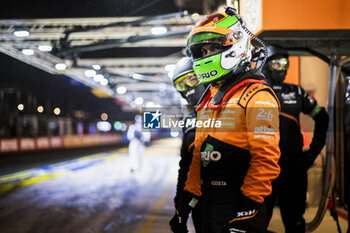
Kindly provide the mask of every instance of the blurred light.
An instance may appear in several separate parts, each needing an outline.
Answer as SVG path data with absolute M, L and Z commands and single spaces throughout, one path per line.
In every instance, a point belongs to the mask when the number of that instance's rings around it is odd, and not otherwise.
M 189 104 L 187 100 L 185 98 L 181 98 L 181 104 L 184 105 L 188 105 Z
M 114 124 L 114 129 L 119 131 L 120 130 L 122 129 L 122 123 L 118 121 L 117 120 Z
M 122 86 L 121 86 L 117 88 L 117 93 L 120 94 L 125 94 L 127 91 L 126 87 Z
M 105 121 L 108 119 L 108 114 L 104 113 L 101 114 L 101 118 L 104 122 Z
M 174 72 L 175 71 L 169 71 L 168 74 L 169 78 L 173 78 Z
M 101 66 L 99 65 L 92 65 L 92 68 L 96 70 L 100 70 L 101 68 Z
M 104 75 L 102 74 L 98 74 L 94 76 L 93 79 L 95 82 L 100 82 L 104 79 Z
M 144 101 L 145 100 L 141 97 L 137 97 L 135 100 L 135 103 L 138 105 L 142 105 Z
M 96 75 L 96 71 L 94 70 L 87 70 L 84 72 L 85 76 L 86 76 L 90 78 L 95 76 Z
M 34 54 L 34 50 L 30 49 L 23 49 L 22 52 L 24 55 L 29 55 L 29 56 Z
M 146 107 L 147 107 L 151 108 L 156 106 L 154 102 L 148 102 L 146 103 Z
M 179 136 L 179 132 L 170 132 L 170 136 L 173 137 L 178 137 Z
M 57 128 L 57 123 L 53 121 L 50 121 L 49 123 L 49 127 L 50 129 L 54 129 Z
M 13 34 L 18 37 L 27 37 L 31 34 L 29 32 L 23 29 L 19 29 L 15 31 L 14 30 Z
M 167 85 L 164 83 L 160 83 L 158 87 L 160 91 L 165 91 L 167 89 Z
M 24 109 L 24 105 L 23 104 L 19 104 L 17 107 L 18 110 L 23 111 Z
M 65 70 L 67 67 L 67 65 L 63 63 L 57 63 L 55 66 L 56 69 L 59 70 Z
M 40 51 L 48 52 L 52 51 L 52 46 L 48 45 L 39 45 L 38 48 Z
M 103 132 L 107 132 L 108 131 L 112 129 L 110 128 L 112 128 L 110 123 L 107 121 L 100 121 L 98 122 L 97 123 L 97 129 Z
M 193 13 L 192 16 L 195 17 L 200 15 L 197 13 Z M 236 9 L 237 9 L 237 8 L 236 7 Z
M 168 71 L 174 71 L 175 67 L 175 65 L 173 64 L 169 64 L 165 66 L 165 70 Z
M 121 129 L 122 131 L 126 131 L 127 129 L 127 125 L 124 123 L 122 123 Z
M 45 110 L 44 109 L 43 106 L 38 106 L 37 109 L 38 112 L 41 113 Z
M 59 115 L 61 112 L 60 107 L 59 109 L 58 107 L 54 109 L 54 113 L 55 115 Z
M 104 78 L 104 80 L 103 78 L 100 82 L 100 84 L 104 86 L 108 85 L 108 80 Z
M 235 9 L 239 9 L 239 2 L 236 0 L 234 2 L 234 7 Z
M 164 34 L 167 32 L 167 28 L 163 26 L 155 26 L 151 28 L 151 32 L 153 35 L 157 35 Z

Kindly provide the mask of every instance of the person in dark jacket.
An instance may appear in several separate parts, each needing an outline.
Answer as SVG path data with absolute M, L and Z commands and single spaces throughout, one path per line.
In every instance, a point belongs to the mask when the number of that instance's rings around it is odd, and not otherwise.
M 193 154 L 193 144 L 195 137 L 195 125 L 191 123 L 192 124 L 187 124 L 187 121 L 195 122 L 197 115 L 194 109 L 201 96 L 205 90 L 205 86 L 200 83 L 196 75 L 193 70 L 193 64 L 190 58 L 185 57 L 177 62 L 172 79 L 172 81 L 176 89 L 181 95 L 182 97 L 186 99 L 189 104 L 189 107 L 192 111 L 186 116 L 183 131 L 183 136 L 181 148 L 181 158 L 179 164 L 178 179 L 177 184 L 176 195 L 174 199 L 175 208 L 178 209 L 179 202 L 179 198 L 184 188 L 187 175 L 192 160 Z M 200 203 L 192 210 L 192 217 L 196 233 L 201 233 L 200 226 L 201 223 L 200 218 Z
M 280 143 L 281 157 L 279 163 L 281 170 L 281 175 L 272 184 L 273 190 L 271 195 L 264 200 L 268 210 L 269 220 L 271 219 L 274 206 L 277 200 L 279 201 L 279 206 L 286 233 L 305 233 L 305 221 L 303 217 L 305 210 L 307 187 L 307 171 L 312 165 L 314 161 L 325 145 L 326 135 L 328 124 L 328 115 L 324 107 L 319 106 L 316 100 L 309 95 L 301 86 L 285 83 L 284 81 L 289 65 L 289 56 L 287 50 L 277 45 L 270 45 L 268 48 L 268 57 L 263 70 L 265 76 L 270 85 L 275 92 L 281 104 L 280 121 Z M 306 114 L 313 118 L 315 124 L 314 135 L 310 147 L 307 151 L 303 151 L 303 137 L 301 133 L 299 117 L 300 113 Z

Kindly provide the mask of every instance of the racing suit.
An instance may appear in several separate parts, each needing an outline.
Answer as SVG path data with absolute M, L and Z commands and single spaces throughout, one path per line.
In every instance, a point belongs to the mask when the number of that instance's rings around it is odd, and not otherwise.
M 312 164 L 314 160 L 325 144 L 326 135 L 328 124 L 328 115 L 323 107 L 318 106 L 316 100 L 311 97 L 299 86 L 285 83 L 277 84 L 273 84 L 272 87 L 280 101 L 281 105 L 280 120 L 280 142 L 281 158 L 279 162 L 281 169 L 281 175 L 272 183 L 273 187 L 273 192 L 265 201 L 268 210 L 269 220 L 271 219 L 274 206 L 278 197 L 281 216 L 287 233 L 294 233 L 305 232 L 305 221 L 303 217 L 305 209 L 307 186 L 307 170 Z M 308 152 L 302 152 L 303 144 L 303 137 L 300 131 L 299 116 L 301 112 L 310 115 L 315 121 L 315 127 L 314 136 Z
M 185 118 L 185 126 L 183 129 L 183 136 L 180 155 L 181 157 L 179 164 L 178 179 L 176 193 L 174 200 L 175 208 L 178 209 L 180 195 L 184 188 L 187 175 L 193 156 L 193 151 L 194 147 L 193 144 L 195 137 L 196 128 L 192 125 L 186 122 L 195 120 L 197 115 L 195 111 L 192 111 L 189 116 Z M 192 218 L 196 232 L 196 233 L 200 233 L 201 229 L 200 224 L 201 224 L 200 217 L 200 201 L 192 211 Z
M 213 100 L 220 89 L 220 85 L 211 87 L 209 92 L 197 109 L 198 113 L 197 121 L 204 121 L 209 119 L 221 122 L 221 126 L 217 125 L 209 128 L 201 128 L 197 127 L 196 132 L 194 153 L 184 190 L 196 196 L 201 196 L 202 206 L 202 232 L 209 233 L 234 232 L 264 232 L 267 223 L 259 220 L 258 215 L 243 224 L 249 225 L 249 229 L 245 231 L 230 229 L 224 230 L 227 224 L 235 220 L 234 212 L 241 203 L 242 197 L 246 200 L 256 203 L 263 203 L 265 197 L 271 193 L 271 183 L 279 174 L 280 170 L 278 163 L 280 155 L 279 144 L 279 104 L 277 98 L 269 87 L 263 85 L 261 80 L 251 79 L 245 79 L 234 86 L 226 93 L 220 104 L 214 105 Z

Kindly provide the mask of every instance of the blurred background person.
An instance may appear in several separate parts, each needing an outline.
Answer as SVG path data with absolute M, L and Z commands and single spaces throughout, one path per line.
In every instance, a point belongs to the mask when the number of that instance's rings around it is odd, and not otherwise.
M 303 217 L 305 211 L 307 187 L 307 171 L 312 165 L 314 161 L 324 146 L 326 141 L 326 134 L 328 126 L 328 115 L 325 110 L 325 108 L 318 105 L 316 100 L 310 96 L 301 86 L 285 83 L 284 82 L 289 66 L 289 55 L 286 49 L 276 45 L 268 45 L 268 57 L 263 70 L 267 80 L 275 92 L 281 104 L 280 121 L 280 143 L 281 157 L 279 162 L 281 169 L 281 175 L 272 183 L 273 189 L 271 196 L 265 199 L 265 202 L 268 210 L 269 220 L 271 219 L 277 199 L 286 233 L 305 233 L 305 221 Z M 315 122 L 314 135 L 309 149 L 303 152 L 303 137 L 301 133 L 300 126 L 299 116 L 301 112 L 308 115 L 313 118 Z
M 129 141 L 129 146 L 128 151 L 130 162 L 130 171 L 132 172 L 141 170 L 144 151 L 144 147 L 149 144 L 151 138 L 151 134 L 148 132 L 143 132 L 142 129 L 142 118 L 140 115 L 136 115 L 135 118 L 135 123 L 129 126 L 128 132 L 127 133 L 127 137 Z

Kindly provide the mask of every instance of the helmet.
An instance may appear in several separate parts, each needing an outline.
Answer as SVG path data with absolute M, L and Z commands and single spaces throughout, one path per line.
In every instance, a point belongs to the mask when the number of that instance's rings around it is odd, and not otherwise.
M 250 66 L 251 54 L 251 48 L 250 37 L 241 22 L 235 15 L 230 15 L 222 13 L 218 13 L 207 16 L 196 24 L 189 35 L 187 43 L 187 52 L 191 57 L 193 61 L 193 66 L 194 70 L 197 75 L 199 80 L 204 83 L 217 83 L 218 81 L 225 80 L 242 72 Z
M 271 60 L 275 58 L 288 58 L 289 56 L 287 50 L 280 46 L 276 45 L 268 45 L 267 47 L 268 51 L 268 55 L 267 60 Z
M 191 59 L 187 57 L 183 57 L 185 58 L 180 59 L 176 64 L 173 75 L 172 80 L 173 84 L 175 84 L 176 83 L 178 79 L 187 74 L 192 73 L 194 72 L 193 68 L 193 64 Z
M 192 61 L 189 57 L 185 57 L 183 58 L 177 62 L 172 79 L 172 81 L 174 85 L 177 90 L 182 96 L 184 98 L 193 106 L 195 106 L 204 92 L 205 91 L 205 87 L 201 84 L 200 83 L 193 69 L 193 65 Z
M 269 82 L 273 84 L 280 84 L 284 81 L 287 71 L 289 67 L 289 59 L 288 61 L 289 55 L 287 51 L 287 50 L 277 45 L 269 45 L 268 47 L 267 45 L 268 53 L 268 57 L 263 69 L 263 72 Z

